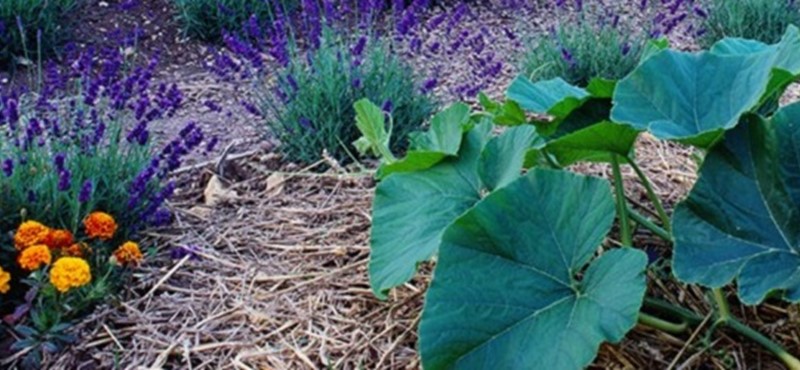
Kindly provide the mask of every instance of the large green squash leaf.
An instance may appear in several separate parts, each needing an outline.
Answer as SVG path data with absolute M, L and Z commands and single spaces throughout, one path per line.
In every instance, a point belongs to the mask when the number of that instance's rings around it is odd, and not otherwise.
M 485 94 L 481 92 L 478 96 L 478 100 L 485 113 L 488 113 L 491 117 L 493 123 L 503 126 L 515 126 L 527 123 L 527 117 L 519 104 L 511 100 L 507 100 L 502 103 L 492 100 Z
M 507 98 L 519 104 L 520 107 L 528 111 L 540 114 L 548 114 L 558 119 L 562 119 L 575 109 L 581 106 L 590 95 L 586 90 L 571 85 L 560 78 L 533 83 L 526 77 L 520 74 L 512 83 L 507 90 L 506 95 Z
M 554 140 L 547 145 L 547 154 L 551 155 L 560 166 L 568 166 L 580 162 L 593 162 L 606 163 L 611 162 L 612 156 L 617 155 L 625 157 L 629 155 L 638 136 L 638 131 L 626 126 L 606 121 L 601 122 Z
M 462 103 L 457 103 L 438 113 L 431 119 L 430 128 L 424 133 L 418 135 L 412 141 L 413 147 L 404 158 L 396 162 L 384 164 L 378 171 L 378 177 L 383 178 L 392 173 L 416 171 L 429 168 L 449 156 L 456 156 L 460 148 L 464 130 L 470 119 L 470 110 L 468 106 Z
M 781 41 L 771 46 L 757 41 L 738 38 L 725 38 L 712 46 L 711 52 L 721 55 L 743 55 L 757 53 L 770 50 L 776 54 L 773 67 L 773 73 L 767 89 L 761 101 L 772 103 L 767 104 L 769 108 L 776 107 L 779 100 L 786 88 L 800 76 L 800 30 L 795 26 L 790 26 Z
M 611 99 L 613 96 L 614 89 L 616 88 L 617 81 L 613 80 L 605 79 L 600 77 L 596 77 L 591 79 L 586 89 L 594 98 Z
M 619 82 L 614 94 L 614 107 L 611 112 L 611 121 L 629 125 L 640 130 L 648 130 L 659 139 L 674 140 L 705 148 L 710 146 L 721 137 L 724 131 L 733 128 L 743 114 L 757 108 L 759 101 L 766 91 L 775 59 L 775 53 L 769 50 L 758 53 L 737 55 L 719 55 L 711 52 L 689 53 L 670 50 L 665 50 L 650 57 L 628 76 Z
M 647 262 L 645 254 L 635 249 L 621 249 L 608 252 L 591 262 L 593 255 L 611 228 L 615 214 L 610 187 L 606 181 L 559 171 L 535 170 L 506 187 L 491 194 L 447 229 L 432 284 L 427 294 L 420 330 L 420 347 L 424 369 L 580 369 L 592 361 L 602 341 L 618 342 L 635 325 L 646 287 L 644 272 Z
M 610 162 L 613 155 L 629 156 L 638 136 L 638 131 L 626 125 L 620 125 L 608 121 L 611 105 L 609 99 L 590 99 L 582 106 L 574 111 L 557 126 L 553 135 L 543 138 L 529 152 L 526 159 L 525 167 L 530 167 L 541 161 L 540 156 L 547 155 L 561 166 L 567 166 L 580 162 Z
M 771 292 L 778 290 L 785 292 L 785 299 L 794 302 L 800 301 L 800 201 L 800 184 L 798 180 L 800 137 L 800 104 L 782 109 L 770 123 L 755 115 L 746 116 L 743 123 L 726 135 L 724 140 L 709 153 L 700 172 L 700 178 L 687 199 L 677 207 L 674 216 L 675 249 L 673 266 L 676 276 L 683 281 L 717 288 L 737 279 L 740 298 L 745 304 L 758 304 Z
M 758 41 L 739 38 L 726 38 L 721 40 L 714 44 L 710 50 L 713 53 L 720 55 L 744 55 L 762 52 L 769 49 L 773 49 L 778 54 L 774 63 L 774 68 L 782 69 L 796 76 L 800 74 L 800 29 L 792 25 L 787 30 L 780 42 L 773 45 L 768 45 Z
M 377 187 L 373 207 L 373 225 L 371 237 L 371 256 L 369 268 L 371 285 L 376 296 L 385 300 L 387 290 L 407 282 L 414 274 L 418 264 L 431 258 L 438 249 L 443 231 L 453 221 L 480 200 L 484 191 L 498 188 L 519 177 L 525 153 L 534 135 L 532 126 L 522 126 L 510 129 L 500 136 L 489 138 L 491 125 L 482 122 L 467 133 L 457 157 L 447 158 L 430 168 L 420 171 L 395 173 L 385 178 Z
M 535 127 L 528 125 L 508 128 L 499 136 L 489 141 L 481 156 L 478 169 L 479 174 L 482 181 L 488 190 L 493 190 L 504 186 L 519 177 L 525 158 L 524 154 L 533 144 L 537 137 Z
M 639 61 L 639 66 L 646 61 L 651 57 L 665 50 L 668 50 L 670 46 L 669 44 L 669 40 L 665 38 L 659 38 L 661 39 L 650 40 L 646 43 L 643 51 Z

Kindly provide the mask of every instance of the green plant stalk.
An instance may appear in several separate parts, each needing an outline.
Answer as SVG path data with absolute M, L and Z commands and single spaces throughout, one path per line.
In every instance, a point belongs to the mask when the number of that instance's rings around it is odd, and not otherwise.
M 660 318 L 641 312 L 639 314 L 638 323 L 659 330 L 670 333 L 676 334 L 685 332 L 689 327 L 688 323 L 684 321 L 680 323 L 675 323 L 660 319 Z
M 672 243 L 673 241 L 672 237 L 669 232 L 655 224 L 655 223 L 645 216 L 631 208 L 627 206 L 628 215 L 629 215 L 631 219 L 652 232 L 664 240 L 668 242 Z
M 712 290 L 713 297 L 716 304 L 717 313 L 718 317 L 717 322 L 719 324 L 727 324 L 728 321 L 733 319 L 730 310 L 727 300 L 721 288 L 716 288 Z
M 777 357 L 791 370 L 800 370 L 800 360 L 791 354 L 784 348 L 759 332 L 745 325 L 731 315 L 728 303 L 721 288 L 712 289 L 713 296 L 717 307 L 715 326 L 725 326 L 763 346 Z M 699 324 L 704 320 L 699 315 L 687 309 L 653 298 L 645 297 L 643 306 L 652 310 L 681 319 L 687 324 L 694 326 Z M 672 330 L 677 329 L 679 325 L 652 316 L 644 313 L 640 313 L 639 322 L 643 324 L 666 332 L 677 333 Z
M 725 323 L 725 325 L 746 337 L 756 342 L 774 354 L 791 370 L 800 370 L 800 359 L 799 359 L 792 355 L 784 348 L 771 340 L 759 332 L 745 325 L 731 316 Z
M 668 302 L 653 298 L 645 297 L 643 304 L 645 307 L 655 311 L 661 313 L 680 319 L 690 325 L 698 325 L 705 319 L 692 311 L 679 306 L 674 305 Z
M 630 247 L 633 245 L 632 240 L 632 233 L 627 210 L 626 199 L 624 193 L 624 188 L 620 166 L 619 156 L 615 154 L 612 157 L 612 167 L 614 179 L 614 186 L 616 194 L 617 207 L 617 211 L 619 215 L 621 235 L 621 239 L 623 246 Z
M 655 207 L 664 228 L 667 232 L 671 232 L 671 222 L 660 199 L 656 194 L 648 178 L 634 160 L 628 157 L 625 157 L 626 161 L 633 169 L 639 178 L 646 190 L 647 196 Z

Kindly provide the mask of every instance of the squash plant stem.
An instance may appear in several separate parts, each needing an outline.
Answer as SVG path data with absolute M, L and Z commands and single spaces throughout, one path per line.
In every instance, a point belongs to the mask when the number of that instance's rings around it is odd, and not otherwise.
M 715 314 L 717 318 L 713 327 L 725 326 L 735 331 L 741 335 L 759 344 L 779 358 L 790 370 L 800 370 L 800 359 L 792 355 L 784 348 L 761 333 L 749 327 L 731 315 L 728 303 L 721 289 L 717 288 L 712 290 L 714 300 L 717 308 Z M 686 330 L 683 326 L 696 326 L 702 322 L 703 318 L 694 312 L 679 306 L 646 296 L 642 306 L 651 310 L 673 318 L 682 320 L 682 324 L 674 323 L 640 312 L 639 323 L 650 327 L 670 333 L 679 333 Z
M 624 157 L 627 162 L 633 169 L 639 178 L 646 190 L 648 197 L 656 209 L 657 214 L 658 214 L 664 228 L 667 232 L 671 232 L 671 224 L 670 219 L 666 212 L 662 202 L 653 189 L 652 184 L 644 173 L 636 163 L 636 162 L 629 157 Z
M 668 333 L 677 334 L 685 332 L 688 328 L 688 323 L 684 321 L 677 323 L 670 322 L 648 314 L 641 312 L 639 312 L 638 322 L 643 325 L 663 331 Z
M 759 332 L 745 325 L 736 319 L 731 317 L 724 324 L 744 336 L 758 343 L 773 353 L 791 370 L 800 370 L 800 360 L 792 355 L 781 346 L 768 338 Z
M 632 239 L 631 225 L 630 224 L 627 210 L 626 199 L 624 193 L 624 187 L 620 165 L 619 155 L 613 153 L 612 158 L 612 168 L 614 180 L 614 186 L 616 194 L 617 210 L 619 216 L 621 237 L 622 246 L 631 247 L 633 246 Z
M 718 317 L 717 322 L 719 324 L 727 324 L 727 321 L 733 319 L 730 310 L 727 300 L 721 288 L 713 288 L 712 291 L 713 297 L 716 304 Z
M 652 221 L 645 216 L 638 212 L 634 210 L 628 206 L 627 210 L 629 215 L 631 219 L 640 225 L 654 233 L 657 236 L 661 238 L 665 241 L 669 243 L 673 242 L 672 236 L 665 230 L 657 225 Z

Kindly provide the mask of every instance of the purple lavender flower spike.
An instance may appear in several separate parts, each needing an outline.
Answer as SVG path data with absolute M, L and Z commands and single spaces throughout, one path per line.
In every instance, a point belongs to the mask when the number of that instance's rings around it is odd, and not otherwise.
M 88 202 L 91 198 L 93 187 L 92 181 L 90 180 L 86 180 L 81 187 L 81 189 L 79 193 L 78 199 L 80 203 L 84 203 Z
M 13 175 L 14 171 L 14 164 L 13 160 L 9 159 L 5 159 L 2 163 L 2 170 L 6 177 L 10 177 Z

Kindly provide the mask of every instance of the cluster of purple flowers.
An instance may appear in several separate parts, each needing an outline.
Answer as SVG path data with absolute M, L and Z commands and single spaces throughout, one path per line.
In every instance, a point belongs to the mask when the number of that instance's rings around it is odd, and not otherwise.
M 687 21 L 696 16 L 704 20 L 708 15 L 699 3 L 694 0 L 660 0 L 656 6 L 657 10 L 654 16 L 652 16 L 652 28 L 650 32 L 650 37 L 656 38 L 669 35 L 676 31 L 681 25 L 686 25 L 684 32 L 695 37 L 701 37 L 706 31 L 703 27 L 698 27 L 691 22 Z M 648 0 L 641 0 L 639 11 L 646 11 L 648 7 Z
M 60 65 L 51 62 L 46 64 L 41 75 L 41 87 L 32 91 L 24 87 L 0 94 L 0 166 L 7 181 L 0 180 L 0 189 L 16 186 L 30 186 L 28 172 L 37 170 L 39 176 L 51 176 L 57 190 L 78 202 L 115 206 L 125 204 L 119 211 L 126 211 L 128 228 L 162 224 L 169 220 L 169 214 L 163 207 L 164 203 L 174 192 L 176 184 L 167 182 L 168 177 L 180 164 L 184 157 L 200 146 L 205 138 L 197 123 L 191 123 L 160 152 L 151 152 L 150 124 L 157 120 L 174 116 L 183 104 L 184 96 L 176 84 L 157 82 L 155 73 L 160 59 L 155 54 L 142 66 L 129 66 L 123 50 L 88 48 L 82 51 L 68 49 L 67 62 Z M 31 199 L 50 199 L 45 188 L 32 188 Z M 118 193 L 120 180 L 127 189 L 127 193 Z M 211 150 L 218 140 L 212 139 L 205 150 Z M 52 157 L 49 165 L 35 159 Z M 92 199 L 99 194 L 108 199 Z M 127 197 L 127 201 L 111 197 Z M 107 158 L 116 158 L 113 164 Z
M 372 38 L 380 38 L 392 44 L 391 50 L 401 53 L 402 57 L 424 62 L 425 68 L 417 72 L 423 76 L 419 88 L 421 93 L 429 94 L 441 83 L 443 71 L 458 61 L 469 70 L 462 83 L 451 88 L 450 93 L 460 97 L 474 97 L 504 71 L 505 63 L 492 48 L 497 38 L 487 27 L 477 27 L 470 21 L 474 16 L 465 1 L 450 9 L 432 15 L 431 0 L 394 0 L 390 2 L 383 0 L 327 0 L 323 1 L 303 0 L 296 14 L 287 14 L 280 11 L 266 26 L 253 16 L 243 27 L 244 31 L 237 33 L 240 37 L 228 32 L 224 36 L 225 45 L 236 57 L 222 53 L 218 54 L 211 68 L 222 79 L 230 79 L 232 75 L 251 78 L 253 70 L 271 72 L 275 66 L 287 68 L 293 58 L 310 58 L 310 53 L 317 48 L 326 28 L 341 35 L 359 35 L 349 39 L 353 68 L 359 68 L 365 48 Z M 292 88 L 292 82 L 288 77 L 280 90 L 274 93 L 279 96 L 288 96 L 287 87 Z M 516 36 L 507 29 L 503 36 L 513 40 Z M 435 34 L 444 34 L 444 38 L 430 36 Z M 356 78 L 352 82 L 357 85 L 361 82 Z

